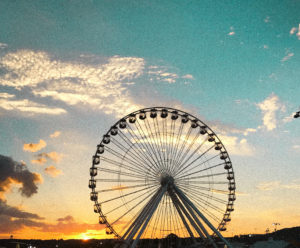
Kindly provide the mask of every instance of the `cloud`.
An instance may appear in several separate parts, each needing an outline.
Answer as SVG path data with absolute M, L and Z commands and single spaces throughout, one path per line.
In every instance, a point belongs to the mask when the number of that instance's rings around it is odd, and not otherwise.
M 42 165 L 46 163 L 47 162 L 46 158 L 42 157 L 40 157 L 38 158 L 30 161 L 32 162 L 30 163 Z
M 0 49 L 5 49 L 8 45 L 4 43 L 0 43 Z
M 150 71 L 149 69 L 148 73 L 150 76 L 150 80 L 152 80 L 154 79 L 159 81 L 163 81 L 171 84 L 171 83 L 175 83 L 177 78 L 179 78 L 179 76 L 175 73 L 168 72 L 166 67 L 150 66 L 149 65 Z
M 50 138 L 55 138 L 60 136 L 61 132 L 59 131 L 55 131 L 54 133 L 50 134 Z
M 85 105 L 101 110 L 108 114 L 114 114 L 121 117 L 125 112 L 133 111 L 141 107 L 133 101 L 125 85 L 133 80 L 143 75 L 145 62 L 143 58 L 131 57 L 120 57 L 116 56 L 109 58 L 104 62 L 99 62 L 93 58 L 92 63 L 88 58 L 82 57 L 83 62 L 67 61 L 68 62 L 55 59 L 45 52 L 41 52 L 26 50 L 7 53 L 4 57 L 0 59 L 0 65 L 5 71 L 0 78 L 0 85 L 7 86 L 20 90 L 25 88 L 29 90 L 37 97 L 50 99 L 62 102 L 69 105 L 76 105 L 80 106 Z
M 255 153 L 255 148 L 251 145 L 248 142 L 245 138 L 240 138 L 236 136 L 220 134 L 220 135 L 217 136 L 219 137 L 229 153 L 229 154 L 241 156 L 253 156 Z
M 194 79 L 193 75 L 189 74 L 187 74 L 181 77 L 184 79 L 189 79 L 193 80 Z
M 74 220 L 73 216 L 69 215 L 66 216 L 62 218 L 58 218 L 57 221 L 60 222 L 74 222 Z
M 276 112 L 276 111 L 280 110 L 283 111 L 285 107 L 284 105 L 280 103 L 278 96 L 273 93 L 263 101 L 260 103 L 256 104 L 262 112 L 263 116 L 263 123 L 267 130 L 270 131 L 276 128 L 277 127 Z
M 21 185 L 20 189 L 21 195 L 29 197 L 36 193 L 38 189 L 37 184 L 42 182 L 42 178 L 40 174 L 36 173 L 33 173 L 29 171 L 24 163 L 15 162 L 12 158 L 0 155 L 0 198 L 2 199 L 4 198 L 4 194 L 8 192 L 13 184 Z
M 286 56 L 281 59 L 281 61 L 282 63 L 290 59 L 294 56 L 294 53 L 288 53 Z
M 0 215 L 3 215 L 15 218 L 30 219 L 36 219 L 40 220 L 45 218 L 40 217 L 39 215 L 28 212 L 18 209 L 18 208 L 7 205 L 6 201 L 0 199 Z
M 292 148 L 296 150 L 300 150 L 300 145 L 293 145 Z
M 56 168 L 56 167 L 52 165 L 46 168 L 45 169 L 45 173 L 46 173 L 52 177 L 56 177 L 62 174 L 62 171 Z
M 36 154 L 37 159 L 42 159 L 40 158 L 48 159 L 52 160 L 52 161 L 57 163 L 61 160 L 62 156 L 63 155 L 56 152 L 50 152 L 48 153 L 41 153 L 37 155 Z
M 0 108 L 4 109 L 8 111 L 19 111 L 24 113 L 35 114 L 41 114 L 58 115 L 66 113 L 65 109 L 59 108 L 54 108 L 46 106 L 46 105 L 34 102 L 27 99 L 18 100 L 12 98 L 15 98 L 15 95 L 10 94 L 6 93 L 1 93 L 0 96 Z
M 236 35 L 235 34 L 234 29 L 235 28 L 231 26 L 230 29 L 231 31 L 227 34 L 230 36 Z
M 252 128 L 249 128 L 245 129 L 245 130 L 243 134 L 246 136 L 250 133 L 258 132 L 257 131 L 257 129 Z
M 292 35 L 296 34 L 296 35 L 300 41 L 300 25 L 299 23 L 298 27 L 292 27 L 290 31 L 290 35 Z
M 34 152 L 38 151 L 42 149 L 47 145 L 45 141 L 41 139 L 40 139 L 39 143 L 36 144 L 32 143 L 24 144 L 23 146 L 23 150 L 26 151 Z
M 262 182 L 257 185 L 257 189 L 264 191 L 269 191 L 279 189 L 289 189 L 300 190 L 300 184 L 296 183 L 297 182 L 292 182 L 289 184 L 283 184 L 279 181 L 272 181 L 268 182 Z
M 264 20 L 265 23 L 269 23 L 270 21 L 270 16 L 267 16 Z

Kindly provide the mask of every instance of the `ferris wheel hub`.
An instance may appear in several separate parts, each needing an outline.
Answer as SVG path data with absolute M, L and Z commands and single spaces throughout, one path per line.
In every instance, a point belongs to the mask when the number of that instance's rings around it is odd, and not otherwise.
M 168 174 L 162 174 L 160 178 L 160 182 L 162 186 L 169 185 L 169 186 L 173 184 L 174 182 L 174 178 Z

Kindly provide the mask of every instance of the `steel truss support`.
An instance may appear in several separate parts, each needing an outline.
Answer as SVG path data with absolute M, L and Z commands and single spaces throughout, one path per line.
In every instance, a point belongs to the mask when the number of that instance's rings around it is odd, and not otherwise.
M 192 211 L 190 211 L 191 215 L 193 211 L 195 211 L 199 217 L 203 220 L 208 227 L 226 244 L 228 248 L 232 248 L 231 244 L 224 238 L 221 234 L 206 218 L 195 206 L 185 195 L 179 188 L 174 185 L 173 186 L 175 191 L 178 196 L 188 209 Z M 204 228 L 202 224 L 203 229 L 201 229 L 207 233 L 206 229 Z M 198 218 L 196 216 L 196 222 L 198 220 L 200 224 L 200 222 Z M 193 212 L 193 217 L 195 216 Z M 208 238 L 210 237 L 208 234 Z M 215 246 L 213 247 L 218 247 L 216 246 Z M 214 241 L 213 243 L 215 244 Z M 193 209 L 190 209 L 191 208 Z
M 139 215 L 131 225 L 126 232 L 122 237 L 123 243 L 121 246 L 122 248 L 125 247 L 135 248 L 141 236 L 145 230 L 151 218 L 158 206 L 161 200 L 167 189 L 167 185 L 160 187 L 159 189 L 149 201 Z M 138 233 L 137 237 L 135 239 L 131 245 L 130 247 L 130 244 L 137 233 Z

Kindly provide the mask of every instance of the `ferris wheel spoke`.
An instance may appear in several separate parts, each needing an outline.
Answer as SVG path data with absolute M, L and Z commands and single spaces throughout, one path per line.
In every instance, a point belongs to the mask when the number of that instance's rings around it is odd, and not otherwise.
M 144 169 L 145 171 L 149 171 L 149 167 L 151 170 L 153 164 L 151 162 L 144 152 L 143 153 L 143 149 L 140 145 L 138 141 L 136 141 L 136 143 L 139 147 L 140 148 L 139 150 L 141 151 L 136 151 L 136 149 L 131 149 L 130 152 L 131 156 L 130 157 L 132 158 L 133 151 L 135 154 L 133 159 L 136 160 L 142 161 L 141 165 Z M 128 137 L 121 131 L 120 134 L 120 136 L 123 140 L 128 146 L 133 147 L 134 145 Z M 128 128 L 127 130 L 130 134 L 131 135 L 132 135 Z M 150 166 L 147 161 L 149 161 L 150 163 L 151 164 Z M 132 128 L 129 125 L 130 129 Z M 152 170 L 151 173 L 153 173 Z
M 203 193 L 203 191 L 199 190 L 195 187 L 193 188 L 185 188 L 188 192 L 192 192 L 200 196 L 204 196 L 203 197 L 211 199 L 222 204 L 228 204 L 226 203 L 228 202 L 223 199 L 221 199 L 210 194 Z M 210 192 L 212 192 L 211 190 Z
M 184 123 L 182 122 L 180 122 L 180 127 L 179 125 L 177 132 L 175 133 L 175 126 L 174 129 L 173 135 L 174 134 L 172 139 L 173 139 L 175 143 L 173 144 L 172 142 L 171 153 L 170 155 L 172 159 L 172 163 L 170 165 L 170 171 L 172 171 L 174 163 L 176 157 L 176 153 L 178 148 L 178 146 L 180 142 L 180 136 L 181 136 L 184 125 Z M 174 122 L 174 127 L 175 125 L 175 120 Z M 175 138 L 174 136 L 175 135 Z
M 178 168 L 176 171 L 175 175 L 177 175 L 178 171 L 181 169 L 183 169 L 181 168 L 187 164 L 185 163 L 189 163 L 188 162 L 201 148 L 206 142 L 208 138 L 207 138 L 203 140 L 200 144 L 192 153 L 188 158 L 184 160 L 185 159 L 181 159 L 180 164 L 177 165 L 177 169 Z M 184 162 L 181 161 L 185 160 L 184 161 Z
M 101 193 L 107 192 L 120 191 L 126 190 L 134 188 L 145 187 L 145 184 L 138 184 L 138 185 L 122 186 L 117 186 L 114 188 L 107 189 L 101 190 L 96 191 L 96 192 Z
M 182 144 L 181 148 L 180 146 L 180 150 L 178 154 L 178 155 L 175 160 L 176 161 L 175 164 L 175 168 L 176 168 L 180 165 L 187 155 L 192 149 L 192 148 L 194 145 L 196 141 L 200 135 L 200 134 L 198 131 L 197 133 L 188 147 L 185 148 L 185 145 Z
M 146 181 L 146 180 L 139 180 L 123 179 L 113 178 L 115 179 L 105 178 L 96 178 L 95 181 L 102 182 L 118 182 L 125 183 L 123 182 L 130 183 L 145 183 Z M 148 180 L 147 179 L 147 183 L 150 184 L 149 182 L 153 182 L 152 184 L 158 185 L 157 184 L 155 180 Z
M 113 225 L 124 217 L 129 213 L 140 205 L 144 205 L 142 203 L 146 202 L 144 201 L 151 197 L 157 190 L 151 191 L 154 193 L 152 194 L 150 194 L 145 197 L 140 201 L 136 204 L 123 214 L 120 216 L 115 220 L 110 224 Z M 133 199 L 136 200 L 136 199 L 137 198 Z
M 109 211 L 104 214 L 105 215 L 111 214 L 113 212 L 121 208 L 122 207 L 124 207 L 124 202 L 121 203 L 121 204 Z M 135 201 L 140 198 L 146 195 L 143 193 L 139 195 L 134 198 L 127 201 L 126 203 L 128 204 Z M 155 189 L 151 191 L 152 192 L 148 194 L 142 201 L 146 200 L 149 197 L 155 192 L 156 192 L 157 189 Z
M 184 138 L 181 146 L 179 152 L 178 150 L 178 146 L 176 147 L 176 151 L 174 155 L 174 160 L 173 171 L 176 167 L 177 168 L 178 155 L 179 156 L 181 156 L 182 150 L 183 147 L 186 146 L 187 142 L 189 139 L 190 135 L 192 131 L 192 127 L 190 126 L 187 133 Z
M 118 171 L 119 170 L 114 170 L 102 168 L 101 167 L 99 168 L 98 166 L 97 170 L 98 168 L 98 171 L 106 172 L 107 173 L 114 174 L 119 176 L 121 175 L 129 177 L 144 179 L 145 179 L 145 177 L 139 174 L 134 174 L 126 172 L 120 170 Z
M 189 196 L 190 201 L 191 200 L 193 200 L 194 203 L 197 207 L 199 209 L 208 216 L 212 219 L 218 223 L 220 223 L 222 220 L 222 218 L 220 218 L 211 212 L 210 210 L 206 209 L 201 205 L 199 205 L 199 204 L 195 199 L 193 196 Z
M 214 145 L 210 147 L 206 150 L 199 156 L 187 165 L 180 170 L 180 171 L 175 174 L 175 175 L 179 175 L 178 174 L 183 172 L 184 171 L 189 167 L 195 162 L 201 158 L 207 153 L 214 147 Z
M 149 147 L 145 146 L 144 143 L 145 142 L 140 142 L 139 139 L 133 130 L 131 126 L 129 126 L 128 132 L 138 145 L 140 149 L 141 153 L 140 151 L 141 156 L 143 156 L 144 160 L 149 161 L 150 164 L 149 165 L 147 161 L 146 163 L 148 166 L 148 170 L 150 169 L 154 171 L 155 173 L 155 169 L 153 168 L 157 167 L 156 162 L 151 155 L 151 151 L 150 149 L 149 151 Z M 150 155 L 149 155 L 144 151 L 147 151 Z M 137 129 L 138 131 L 140 130 L 138 129 Z
M 136 125 L 135 125 L 141 137 L 145 139 L 146 143 L 144 144 L 147 149 L 149 156 L 154 163 L 155 168 L 160 169 L 159 159 L 158 158 L 154 150 L 154 147 L 152 145 L 152 141 L 150 139 L 149 135 L 146 135 L 140 123 L 138 122 L 136 122 Z M 143 124 L 146 128 L 147 130 L 147 127 L 144 122 Z M 146 132 L 149 134 L 149 131 Z
M 221 189 L 217 189 L 210 187 L 210 188 L 197 185 L 198 184 L 189 183 L 188 185 L 190 185 L 198 188 L 196 189 L 199 190 L 206 192 L 208 191 L 211 192 L 222 192 L 225 190 Z M 187 185 L 186 183 L 180 183 L 176 182 L 175 185 L 179 186 L 179 188 L 184 187 L 188 186 Z
M 116 157 L 117 157 L 122 160 L 125 161 L 131 165 L 137 168 L 140 168 L 142 165 L 133 160 L 128 158 L 129 157 L 124 157 L 124 155 L 120 154 L 121 153 L 115 151 L 110 148 L 106 147 L 108 148 L 106 150 L 110 153 Z M 146 170 L 147 171 L 146 169 L 144 172 L 144 174 Z
M 130 155 L 131 158 L 141 162 L 141 164 L 146 165 L 148 166 L 143 168 L 145 168 L 145 170 L 149 170 L 147 169 L 152 168 L 152 166 L 148 164 L 147 160 L 145 160 L 143 155 L 145 154 L 141 152 L 139 153 L 141 154 L 134 154 L 137 152 L 136 149 L 127 150 L 129 149 L 127 149 L 123 146 L 116 140 L 112 139 L 112 143 L 113 143 L 121 149 L 121 150 Z M 133 142 L 132 145 L 134 145 Z M 132 152 L 133 150 L 134 152 L 134 153 Z M 129 145 L 128 142 L 127 144 Z
M 221 173 L 216 173 L 205 175 L 193 177 L 188 177 L 188 175 L 184 176 L 181 177 L 176 179 L 176 181 L 180 182 L 184 181 L 182 182 L 190 182 L 189 180 L 193 179 L 206 178 L 211 178 L 215 176 L 223 176 L 229 174 L 226 172 L 219 172 Z M 199 171 L 189 174 L 190 175 L 196 174 L 201 172 L 203 171 Z
M 124 168 L 132 172 L 139 173 L 139 175 L 143 175 L 147 176 L 147 171 L 142 170 L 138 169 L 140 167 L 134 168 L 130 166 L 125 164 L 126 163 L 121 163 L 117 161 L 107 158 L 103 156 L 102 155 L 101 160 L 106 162 L 110 164 L 110 165 L 114 165 L 118 167 L 119 168 Z M 154 180 L 154 177 L 150 175 L 148 176 L 152 177 Z
M 206 205 L 222 214 L 224 213 L 224 210 L 213 204 L 206 201 L 199 197 L 199 195 L 197 193 L 189 191 L 189 192 L 184 190 L 186 188 L 182 187 L 183 190 L 182 191 L 186 193 L 186 195 L 188 195 L 190 199 L 194 199 L 195 200 L 194 202 L 200 206 L 201 206 L 202 209 L 206 209 L 201 205 L 199 205 L 200 202 Z M 209 196 L 208 197 L 209 199 Z
M 152 139 L 152 141 L 151 141 L 153 145 L 153 150 L 157 150 L 156 151 L 155 155 L 158 162 L 159 165 L 160 163 L 160 168 L 163 168 L 164 166 L 164 164 L 161 152 L 159 148 L 156 140 L 152 131 L 152 129 L 148 120 L 147 118 L 145 122 L 145 126 L 147 130 L 147 131 L 149 134 L 150 139 Z M 157 152 L 158 156 L 156 154 Z
M 164 166 L 166 166 L 166 162 L 165 151 L 164 151 L 162 138 L 163 134 L 161 134 L 158 122 L 158 119 L 156 118 L 154 118 L 153 121 L 155 131 L 157 139 L 158 141 L 159 139 L 159 149 L 161 152 L 162 159 Z
M 228 172 L 219 173 L 215 173 L 207 175 L 192 177 L 186 178 L 189 176 L 194 174 L 203 172 L 208 170 L 211 169 L 218 167 L 225 164 L 226 163 L 221 163 L 213 165 L 201 170 L 194 173 L 184 175 L 178 178 L 178 181 L 184 180 L 197 179 L 203 177 L 209 177 L 213 176 L 224 175 L 228 174 Z
M 110 202 L 116 200 L 123 198 L 127 196 L 135 194 L 139 192 L 142 192 L 143 191 L 154 187 L 158 185 L 152 185 L 152 186 L 145 188 L 132 192 L 116 197 L 112 198 L 102 202 L 99 202 L 102 204 Z

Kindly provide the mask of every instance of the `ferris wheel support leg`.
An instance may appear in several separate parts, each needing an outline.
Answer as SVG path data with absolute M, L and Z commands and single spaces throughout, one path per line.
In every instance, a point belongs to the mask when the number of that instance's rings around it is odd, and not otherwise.
M 201 218 L 208 226 L 211 230 L 215 232 L 220 239 L 226 244 L 228 248 L 232 248 L 231 244 L 224 238 L 221 234 L 206 218 L 195 206 L 185 195 L 181 190 L 174 185 L 175 190 L 176 192 L 179 196 L 182 199 L 192 207 L 193 209 Z
M 152 206 L 155 200 L 159 194 L 160 190 L 158 190 L 155 194 L 149 201 L 143 210 L 136 219 L 131 225 L 123 236 L 122 239 L 124 240 L 126 237 L 125 244 L 126 242 L 128 246 L 129 245 L 134 236 L 138 230 L 139 230 Z
M 198 227 L 189 214 L 184 207 L 180 202 L 177 196 L 176 196 L 173 191 L 170 195 L 175 206 L 184 224 L 190 235 L 193 239 L 193 240 L 196 244 L 196 241 L 193 234 L 191 230 L 182 213 L 182 211 L 187 218 L 191 224 L 201 237 L 202 238 L 205 240 L 206 239 L 203 233 L 202 232 Z
M 179 195 L 179 197 L 182 201 L 184 205 L 192 216 L 196 223 L 198 224 L 196 226 L 198 231 L 199 227 L 201 229 L 200 231 L 200 233 L 202 229 L 202 231 L 205 235 L 210 243 L 212 244 L 214 248 L 217 248 L 217 246 L 205 228 L 195 214 L 193 210 L 185 200 Z
M 134 241 L 130 248 L 135 248 L 137 243 L 139 240 L 144 231 L 148 224 L 153 214 L 157 208 L 163 196 L 167 189 L 167 185 L 162 188 L 161 187 L 161 191 L 157 198 L 157 199 L 153 200 L 155 201 L 151 208 L 147 218 L 142 227 L 138 235 Z

